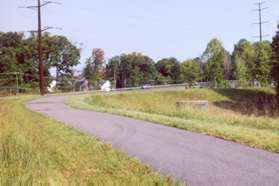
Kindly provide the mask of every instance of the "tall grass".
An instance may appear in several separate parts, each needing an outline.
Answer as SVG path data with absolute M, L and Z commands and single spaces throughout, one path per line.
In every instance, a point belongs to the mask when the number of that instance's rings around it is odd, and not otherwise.
M 9 100 L 0 100 L 0 185 L 126 185 L 143 184 L 152 185 L 156 184 L 161 185 L 174 185 L 174 183 L 170 178 L 166 178 L 153 171 L 148 167 L 143 165 L 138 161 L 112 149 L 111 145 L 107 145 L 98 140 L 88 136 L 67 126 L 27 110 L 24 106 L 24 102 L 29 98 L 21 98 Z
M 136 92 L 100 95 L 93 95 L 89 97 L 74 97 L 67 101 L 71 105 L 81 108 L 93 109 L 98 111 L 107 112 L 133 117 L 158 123 L 179 128 L 207 134 L 221 138 L 234 141 L 254 147 L 265 149 L 274 152 L 279 152 L 279 122 L 278 111 L 276 107 L 274 92 L 272 89 L 248 89 L 244 90 L 236 89 L 221 89 L 217 90 L 203 89 L 192 89 L 190 90 L 178 89 L 176 90 L 167 90 L 144 92 Z M 205 112 L 194 109 L 177 109 L 176 102 L 180 100 L 209 100 L 209 111 Z

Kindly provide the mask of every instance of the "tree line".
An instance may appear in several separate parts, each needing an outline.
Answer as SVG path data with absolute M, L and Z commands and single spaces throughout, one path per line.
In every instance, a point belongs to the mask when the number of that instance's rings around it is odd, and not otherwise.
M 275 80 L 272 75 L 272 70 L 274 59 L 274 53 L 273 44 L 268 41 L 252 43 L 242 38 L 235 46 L 232 55 L 225 49 L 221 41 L 215 38 L 210 41 L 202 55 L 196 58 L 187 60 L 181 62 L 173 57 L 160 59 L 160 60 L 156 62 L 148 56 L 138 53 L 124 54 L 113 57 L 105 64 L 102 49 L 97 49 L 93 51 L 92 55 L 87 61 L 83 72 L 85 76 L 89 80 L 92 85 L 97 86 L 101 79 L 105 79 L 110 80 L 114 84 L 116 88 L 123 88 L 141 86 L 147 84 L 169 84 L 202 82 L 212 82 L 215 87 L 226 87 L 229 80 L 238 80 L 242 87 L 247 87 L 256 84 L 263 86 L 270 86 Z M 96 55 L 97 50 L 102 51 L 100 56 Z
M 19 73 L 21 84 L 27 87 L 33 88 L 37 88 L 39 83 L 37 52 L 37 36 L 33 33 L 26 37 L 23 33 L 11 32 L 3 33 L 5 32 L 0 32 L 0 79 L 2 80 L 0 83 L 1 86 L 6 86 L 10 84 L 14 84 L 15 80 L 6 74 L 1 74 L 4 73 L 15 72 Z M 42 36 L 43 59 L 45 68 L 44 73 L 47 81 L 46 86 L 54 79 L 51 75 L 50 70 L 52 69 L 55 71 L 56 75 L 55 79 L 68 79 L 73 77 L 74 73 L 74 67 L 79 64 L 80 56 L 80 49 L 74 44 L 69 41 L 66 37 L 62 36 L 52 36 L 47 33 Z
M 104 53 L 103 49 L 94 49 L 91 56 L 87 59 L 85 67 L 82 74 L 87 79 L 92 87 L 98 87 L 103 80 L 110 80 L 118 88 L 140 86 L 148 84 L 182 83 L 186 82 L 191 83 L 202 81 L 213 82 L 215 87 L 226 87 L 228 80 L 238 80 L 241 86 L 245 87 L 257 83 L 263 86 L 268 86 L 272 84 L 278 85 L 279 52 L 279 32 L 278 30 L 272 42 L 267 41 L 261 42 L 251 42 L 245 39 L 241 39 L 234 47 L 233 53 L 229 53 L 224 47 L 221 41 L 215 38 L 210 41 L 202 55 L 196 58 L 183 61 L 178 61 L 175 57 L 165 58 L 155 61 L 148 56 L 140 53 L 123 54 L 112 58 L 105 62 Z M 34 88 L 38 86 L 37 37 L 34 33 L 27 36 L 21 33 L 11 32 L 5 33 L 0 31 L 0 73 L 13 72 L 20 72 L 22 75 L 21 80 L 24 85 Z M 63 36 L 52 36 L 47 33 L 43 35 L 43 58 L 45 66 L 45 75 L 49 80 L 47 86 L 53 78 L 50 74 L 50 69 L 55 69 L 57 80 L 74 78 L 74 67 L 80 63 L 80 48 Z M 9 80 L 4 82 L 8 84 Z

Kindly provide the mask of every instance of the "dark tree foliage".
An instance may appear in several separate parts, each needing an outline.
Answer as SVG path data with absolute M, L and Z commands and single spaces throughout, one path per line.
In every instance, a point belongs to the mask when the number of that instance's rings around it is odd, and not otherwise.
M 172 84 L 173 83 L 180 83 L 183 79 L 181 73 L 181 67 L 179 61 L 175 58 L 166 58 L 159 60 L 156 64 L 156 68 L 158 72 L 159 72 L 161 76 L 165 78 L 166 81 L 170 80 Z
M 104 50 L 100 48 L 96 48 L 94 49 L 93 49 L 91 57 L 87 59 L 85 68 L 83 70 L 83 74 L 88 81 L 89 81 L 89 85 L 96 89 L 98 89 L 101 82 L 104 80 L 105 76 L 105 67 L 104 54 Z
M 79 49 L 69 41 L 66 37 L 62 36 L 51 36 L 53 37 L 49 37 L 48 46 L 49 48 L 46 50 L 48 51 L 47 56 L 49 63 L 50 66 L 56 68 L 56 76 L 57 80 L 58 80 L 65 77 L 72 77 L 73 71 L 72 72 L 72 67 L 78 65 L 80 57 L 80 49 Z
M 273 37 L 272 47 L 273 51 L 273 66 L 272 73 L 273 81 L 274 79 L 277 83 L 277 89 L 276 87 L 277 93 L 277 102 L 279 105 L 279 30 L 275 33 L 277 34 Z M 279 25 L 278 24 L 278 29 L 279 29 Z
M 114 87 L 117 88 L 115 87 L 120 87 L 122 86 L 120 80 L 120 72 L 121 58 L 120 56 L 116 56 L 112 58 L 111 58 L 106 66 L 106 78 L 112 82 Z
M 21 73 L 22 83 L 29 87 L 37 87 L 39 80 L 38 74 L 37 45 L 37 38 L 35 34 L 31 34 L 29 37 L 25 37 L 23 33 L 11 32 L 6 33 L 0 32 L 0 73 L 18 72 Z M 47 87 L 49 82 L 51 82 L 50 71 L 51 68 L 56 68 L 57 80 L 65 77 L 71 77 L 73 74 L 73 67 L 79 63 L 80 55 L 80 50 L 65 37 L 63 36 L 51 36 L 47 33 L 42 36 L 43 59 L 45 66 L 45 74 L 47 82 L 46 85 Z
M 234 79 L 233 66 L 232 55 L 227 51 L 225 52 L 224 65 L 224 76 L 225 80 L 232 80 Z
M 154 81 L 156 74 L 155 64 L 153 60 L 147 56 L 143 55 L 139 53 L 132 53 L 130 54 L 124 54 L 120 56 L 113 57 L 106 66 L 107 78 L 113 81 L 117 88 L 134 87 L 152 83 Z

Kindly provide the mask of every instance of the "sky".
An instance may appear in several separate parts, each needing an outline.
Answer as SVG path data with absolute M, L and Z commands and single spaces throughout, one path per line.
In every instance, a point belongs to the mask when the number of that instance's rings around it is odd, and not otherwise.
M 223 43 L 225 48 L 231 52 L 234 46 L 241 38 L 245 38 L 251 41 L 256 41 L 259 39 L 252 37 L 258 35 L 258 26 L 252 23 L 258 21 L 258 14 L 251 10 L 257 7 L 253 4 L 259 0 L 209 0 L 211 1 L 199 0 L 190 1 L 184 0 L 72 0 L 56 0 L 63 5 L 48 5 L 42 9 L 43 21 L 43 26 L 50 26 L 61 27 L 63 30 L 51 30 L 51 34 L 63 35 L 69 38 L 69 40 L 82 48 L 80 69 L 84 64 L 86 58 L 90 57 L 93 48 L 103 48 L 107 59 L 123 53 L 140 52 L 149 56 L 156 61 L 162 58 L 169 57 L 175 57 L 180 61 L 201 56 L 206 47 L 207 43 L 213 38 L 219 38 Z M 1 0 L 0 13 L 0 31 L 24 31 L 33 30 L 37 28 L 36 11 L 27 9 L 17 8 L 21 6 L 36 5 L 36 0 Z M 271 35 L 265 39 L 270 40 L 275 33 L 279 17 L 279 0 L 266 0 L 266 6 L 270 7 L 263 12 L 263 19 L 270 22 L 264 25 L 264 33 Z

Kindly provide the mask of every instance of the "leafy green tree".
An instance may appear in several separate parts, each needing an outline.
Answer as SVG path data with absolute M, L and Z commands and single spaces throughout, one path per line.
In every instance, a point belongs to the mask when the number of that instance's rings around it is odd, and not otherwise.
M 72 68 L 78 64 L 79 64 L 80 54 L 80 49 L 78 48 L 69 41 L 66 37 L 62 36 L 54 36 L 49 38 L 49 48 L 47 49 L 47 53 L 49 60 L 51 68 L 52 67 L 56 68 L 56 76 L 57 80 L 69 77 L 70 79 L 73 75 L 73 70 Z
M 21 33 L 14 32 L 10 32 L 4 33 L 5 32 L 0 32 L 0 44 L 1 48 L 19 48 L 21 46 L 23 39 L 24 35 Z
M 183 77 L 183 81 L 190 83 L 193 83 L 201 80 L 202 78 L 202 73 L 200 64 L 195 60 L 187 60 L 181 64 L 181 72 Z
M 252 76 L 251 65 L 252 67 L 255 60 L 256 54 L 255 55 L 254 45 L 245 39 L 242 39 L 235 45 L 233 54 L 234 64 L 234 76 L 236 80 L 239 80 L 241 85 L 243 86 L 247 86 L 249 83 L 250 80 L 251 82 L 253 78 Z
M 15 33 L 10 32 L 6 33 L 0 33 L 0 73 L 7 72 L 19 72 L 23 74 L 23 82 L 26 86 L 33 87 L 37 87 L 39 79 L 38 75 L 37 44 L 37 38 L 35 34 L 33 34 L 29 37 L 26 38 L 22 33 Z M 59 68 L 58 69 L 60 76 L 67 74 L 72 76 L 72 67 L 78 64 L 79 56 L 80 51 L 63 36 L 51 36 L 47 33 L 42 36 L 43 59 L 45 66 L 45 74 L 47 82 L 46 87 L 51 80 L 50 69 L 53 67 Z
M 110 80 L 115 87 L 119 87 L 121 86 L 116 84 L 119 83 L 120 67 L 121 62 L 121 58 L 120 56 L 116 56 L 110 59 L 109 60 L 107 65 L 106 66 L 106 78 Z
M 71 80 L 74 74 L 73 67 L 79 64 L 80 54 L 80 49 L 70 42 L 66 37 L 62 36 L 52 36 L 48 33 L 45 33 L 42 38 L 43 61 L 45 66 L 45 74 L 47 82 L 46 87 L 53 79 L 50 74 L 50 70 L 55 67 L 56 71 L 56 79 L 60 87 L 66 86 L 73 83 Z M 37 44 L 37 36 L 33 34 L 31 37 L 27 38 L 25 42 L 28 50 L 24 52 L 30 56 L 26 58 L 25 62 L 30 68 L 26 67 L 23 69 L 26 69 L 25 74 L 25 79 L 28 81 L 32 80 L 38 83 L 38 75 Z
M 124 76 L 129 75 L 125 78 L 126 86 L 132 87 L 130 86 L 139 86 L 150 83 L 150 82 L 154 80 L 156 70 L 154 61 L 149 57 L 140 53 L 133 53 L 131 54 L 125 54 L 121 56 L 121 65 L 122 63 L 124 64 L 124 68 L 120 68 L 123 69 L 127 68 L 128 72 L 124 72 Z
M 104 52 L 102 49 L 98 48 L 95 49 L 93 49 L 91 57 L 87 59 L 85 69 L 84 67 L 83 73 L 86 78 L 89 82 L 90 85 L 96 87 L 94 88 L 99 88 L 99 82 L 105 78 L 105 69 L 104 56 Z
M 232 55 L 227 51 L 225 52 L 224 65 L 224 76 L 225 80 L 232 80 L 234 79 L 233 64 Z
M 272 43 L 273 57 L 273 62 L 272 77 L 275 82 L 276 80 L 277 87 L 276 85 L 277 95 L 277 102 L 279 106 L 279 24 L 278 26 L 278 32 L 277 30 L 275 37 L 274 35 Z
M 261 83 L 262 86 L 265 86 L 270 84 L 271 83 L 271 79 L 272 59 L 272 50 L 270 42 L 266 41 L 264 42 L 259 42 L 254 44 L 256 56 L 256 58 L 253 64 L 251 66 L 250 64 L 252 71 L 252 76 L 253 80 L 255 80 Z
M 225 52 L 226 52 L 224 48 L 222 43 L 217 39 L 214 39 L 209 42 L 205 51 L 202 57 L 204 62 L 206 62 L 205 67 L 205 80 L 214 82 L 216 86 L 217 86 L 221 85 L 224 81 L 224 77 L 225 73 L 224 68 Z
M 17 53 L 16 49 L 12 48 L 1 47 L 0 50 L 0 72 L 13 72 L 17 71 L 17 68 L 16 63 L 17 65 L 16 57 L 16 53 Z
M 270 43 L 266 41 L 263 42 L 251 43 L 244 39 L 243 39 L 239 41 L 239 42 L 235 47 L 233 54 L 235 75 L 236 79 L 240 81 L 241 85 L 247 86 L 250 82 L 256 81 L 260 82 L 262 86 L 265 86 L 271 83 L 271 65 L 272 49 Z
M 0 33 L 0 73 L 7 72 L 14 72 L 18 70 L 18 63 L 17 59 L 19 55 L 21 46 L 22 46 L 23 42 L 23 34 L 9 32 L 7 33 Z
M 30 46 L 28 41 L 24 39 L 24 35 L 21 33 L 11 32 L 7 32 L 9 33 L 0 33 L 0 73 L 6 73 L 17 72 L 24 73 L 25 81 L 25 83 L 32 84 L 33 80 L 37 78 L 33 76 L 36 71 L 33 67 L 32 54 Z M 15 80 L 10 80 L 12 81 L 2 81 L 7 85 L 15 85 Z M 30 71 L 30 73 L 27 72 Z M 28 80 L 27 78 L 28 75 Z
M 161 73 L 160 74 L 157 70 L 156 72 L 155 79 L 154 83 L 157 85 L 165 85 L 171 82 L 173 82 L 173 81 L 169 76 L 167 77 L 162 76 Z
M 111 59 L 109 61 L 106 68 L 107 76 L 110 80 L 114 80 L 117 88 L 131 87 L 140 86 L 151 83 L 155 79 L 156 73 L 155 64 L 153 60 L 147 56 L 143 55 L 140 53 L 132 53 L 130 54 L 122 54 L 124 55 L 114 57 Z
M 181 72 L 180 65 L 179 61 L 175 58 L 166 58 L 159 60 L 156 64 L 156 68 L 159 73 L 166 79 L 171 79 L 172 83 L 177 83 L 181 82 Z

